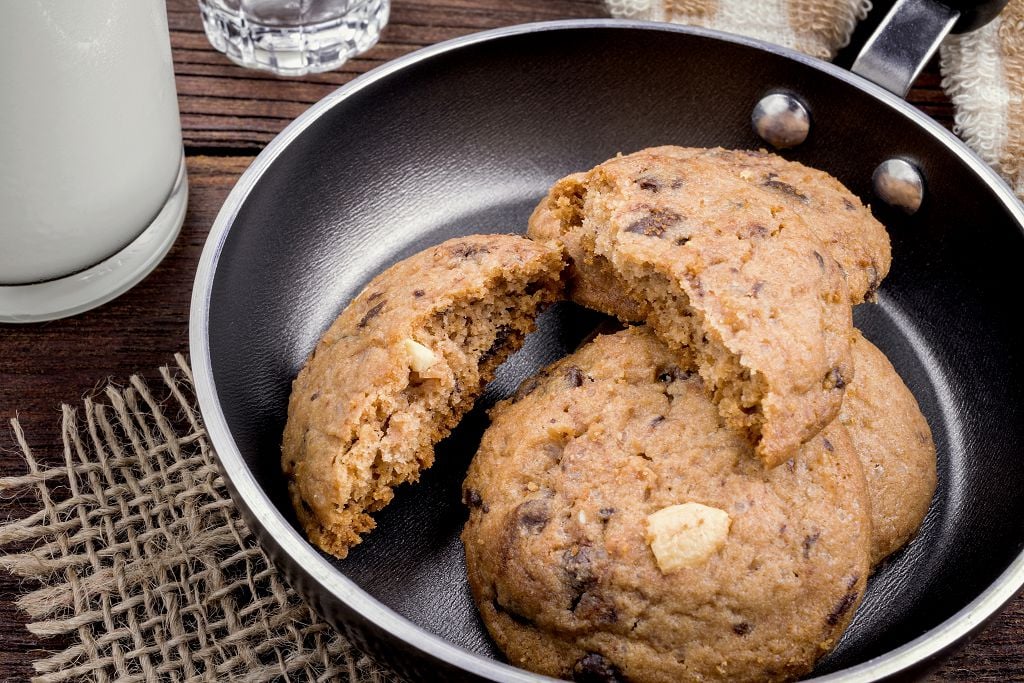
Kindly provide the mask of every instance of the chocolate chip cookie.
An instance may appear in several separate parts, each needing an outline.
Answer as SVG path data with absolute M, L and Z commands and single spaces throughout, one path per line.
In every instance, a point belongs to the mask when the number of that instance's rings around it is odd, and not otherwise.
M 531 220 L 529 235 L 536 240 L 562 247 L 571 263 L 572 297 L 581 303 L 628 320 L 644 320 L 675 350 L 691 348 L 720 412 L 733 427 L 743 430 L 756 445 L 757 454 L 771 467 L 785 461 L 838 414 L 844 388 L 853 375 L 849 344 L 852 325 L 850 296 L 842 267 L 800 214 L 788 209 L 778 189 L 751 182 L 714 155 L 677 152 L 677 148 L 656 148 L 609 160 L 586 173 L 572 175 L 558 182 Z
M 543 674 L 583 681 L 738 681 L 788 680 L 804 674 L 835 644 L 859 604 L 868 571 L 870 520 L 864 477 L 845 428 L 837 422 L 812 439 L 781 466 L 767 470 L 745 437 L 724 424 L 688 360 L 671 351 L 644 326 L 597 338 L 524 383 L 514 397 L 497 405 L 464 484 L 463 494 L 470 516 L 463 532 L 470 586 L 487 628 L 512 664 Z
M 562 295 L 560 252 L 521 237 L 506 235 L 478 235 L 453 239 L 407 258 L 375 277 L 330 326 L 293 383 L 282 447 L 282 463 L 295 511 L 311 542 L 342 559 L 375 524 L 370 514 L 391 501 L 395 485 L 418 479 L 419 472 L 433 463 L 433 445 L 451 431 L 494 375 L 496 367 L 521 346 L 539 310 Z
M 936 488 L 936 452 L 930 429 L 915 398 L 884 354 L 855 329 L 853 355 L 857 370 L 856 377 L 847 388 L 839 419 L 846 428 L 861 459 L 867 480 L 872 512 L 872 564 L 876 564 L 905 544 L 919 527 L 927 511 Z

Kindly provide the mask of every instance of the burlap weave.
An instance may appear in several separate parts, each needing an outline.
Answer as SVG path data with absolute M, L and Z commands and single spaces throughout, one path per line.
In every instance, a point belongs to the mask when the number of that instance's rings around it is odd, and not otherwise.
M 99 397 L 85 399 L 80 412 L 63 405 L 64 463 L 45 467 L 34 456 L 16 419 L 11 423 L 26 460 L 28 474 L 0 479 L 0 495 L 36 496 L 37 512 L 0 528 L 0 566 L 38 582 L 39 587 L 18 600 L 31 619 L 28 630 L 39 636 L 66 636 L 70 646 L 34 663 L 38 681 L 116 681 L 309 680 L 387 681 L 391 679 L 312 612 L 275 571 L 236 512 L 220 478 L 192 391 L 191 372 L 184 358 L 177 356 L 177 367 L 160 369 L 164 384 L 153 391 L 137 376 L 125 387 L 107 386 Z

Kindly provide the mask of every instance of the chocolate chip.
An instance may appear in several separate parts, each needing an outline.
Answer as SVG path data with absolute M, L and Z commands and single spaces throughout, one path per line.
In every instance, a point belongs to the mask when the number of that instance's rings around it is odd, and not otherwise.
M 762 224 L 756 223 L 748 226 L 744 233 L 740 234 L 741 239 L 760 239 L 766 237 L 770 234 L 770 230 Z
M 846 387 L 846 382 L 839 368 L 836 367 L 831 369 L 826 375 L 823 382 L 824 389 L 842 389 Z
M 753 285 L 751 289 L 751 297 L 757 298 L 759 294 L 762 290 L 766 283 L 761 280 L 757 280 Z
M 834 452 L 834 446 L 827 438 L 823 437 L 822 439 L 823 445 L 826 451 L 830 452 Z
M 383 295 L 382 292 L 378 291 L 371 294 L 367 297 L 367 301 L 372 301 L 376 299 L 381 297 Z
M 656 193 L 661 189 L 661 186 L 657 179 L 652 177 L 642 177 L 636 181 L 641 189 L 649 192 Z
M 463 498 L 463 503 L 471 508 L 479 508 L 483 506 L 483 500 L 479 492 L 475 489 L 470 488 L 465 490 Z
M 669 383 L 675 381 L 684 381 L 690 379 L 695 373 L 691 370 L 681 370 L 678 366 L 672 366 L 664 367 L 657 369 L 657 381 L 664 383 Z
M 859 596 L 858 590 L 849 590 L 843 597 L 828 616 L 826 620 L 828 625 L 833 627 L 837 625 L 842 618 L 855 604 Z
M 625 231 L 629 233 L 641 234 L 650 237 L 662 237 L 667 229 L 672 227 L 682 221 L 682 217 L 677 213 L 673 211 L 665 209 L 651 209 L 647 215 L 639 219 L 628 226 Z
M 543 531 L 550 519 L 550 506 L 548 501 L 544 499 L 532 499 L 523 502 L 516 507 L 513 513 L 520 528 L 530 533 L 538 534 Z
M 421 298 L 421 297 L 425 296 L 425 291 L 422 289 L 417 289 L 413 291 L 413 296 L 417 298 Z
M 626 680 L 617 666 L 605 657 L 597 653 L 589 653 L 581 657 L 573 666 L 571 679 L 577 683 L 626 683 Z
M 575 610 L 581 599 L 583 594 L 595 587 L 597 583 L 597 578 L 593 572 L 593 549 L 589 546 L 583 546 L 564 551 L 562 558 L 562 566 L 567 576 L 566 580 L 571 594 L 571 600 L 570 609 Z
M 367 311 L 359 322 L 357 327 L 362 328 L 366 326 L 369 321 L 381 312 L 386 304 L 386 300 L 382 300 Z
M 872 300 L 881 284 L 881 280 L 877 266 L 873 263 L 865 268 L 867 275 L 868 273 L 869 281 L 867 291 L 865 294 L 865 300 Z
M 310 397 L 310 402 L 313 402 L 317 400 L 320 396 L 320 392 L 314 392 Z
M 825 261 L 823 256 L 819 252 L 815 250 L 813 254 L 815 258 L 818 263 L 820 269 L 823 271 L 825 270 Z
M 803 550 L 803 558 L 808 559 L 812 547 L 816 544 L 819 539 L 821 534 L 819 530 L 813 533 L 805 536 L 802 544 Z
M 512 398 L 513 403 L 521 400 L 533 392 L 539 386 L 540 378 L 536 376 L 525 379 L 521 384 L 520 384 Z
M 576 366 L 570 366 L 565 373 L 566 380 L 571 387 L 579 387 L 583 385 L 585 376 L 581 369 Z
M 614 507 L 603 507 L 598 510 L 598 516 L 601 521 L 608 521 L 611 517 L 616 511 Z
M 787 183 L 777 180 L 778 176 L 776 173 L 768 173 L 762 184 L 764 186 L 776 190 L 793 197 L 804 203 L 809 203 L 809 197 L 802 193 L 793 186 Z
M 856 205 L 847 198 L 843 198 L 843 203 L 845 210 L 852 211 L 856 209 Z
M 666 420 L 666 416 L 660 415 L 652 419 L 650 423 L 650 427 L 655 427 Z
M 672 181 L 671 185 L 671 189 L 676 190 L 680 189 L 684 184 L 684 180 L 677 178 Z
M 688 236 L 679 236 L 673 240 L 673 244 L 677 246 L 683 246 L 688 243 L 692 238 Z
M 488 247 L 464 243 L 460 243 L 453 246 L 450 251 L 451 255 L 457 258 L 466 259 L 478 254 L 485 254 L 489 253 Z
M 573 607 L 574 616 L 578 619 L 596 624 L 608 625 L 618 622 L 618 614 L 614 604 L 602 597 L 599 593 L 589 591 L 582 594 Z
M 739 636 L 745 636 L 749 634 L 752 630 L 752 626 L 747 622 L 740 622 L 733 625 L 732 629 L 735 634 Z

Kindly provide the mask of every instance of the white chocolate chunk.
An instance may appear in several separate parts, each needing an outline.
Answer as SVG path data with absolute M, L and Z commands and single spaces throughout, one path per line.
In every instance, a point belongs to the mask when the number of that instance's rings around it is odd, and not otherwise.
M 664 508 L 647 516 L 646 539 L 652 550 L 659 568 L 664 575 L 681 568 L 694 566 L 704 562 L 724 545 L 730 529 L 731 519 L 725 511 L 697 503 L 689 502 Z
M 435 364 L 437 360 L 436 354 L 427 347 L 419 343 L 412 339 L 404 339 L 403 344 L 409 357 L 409 366 L 412 371 L 419 373 L 423 373 Z

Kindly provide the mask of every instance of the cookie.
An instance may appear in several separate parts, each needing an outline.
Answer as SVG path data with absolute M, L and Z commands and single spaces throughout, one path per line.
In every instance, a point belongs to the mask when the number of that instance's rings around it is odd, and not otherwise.
M 598 338 L 524 383 L 514 397 L 497 405 L 464 483 L 463 497 L 470 514 L 462 535 L 471 590 L 486 627 L 512 664 L 543 674 L 583 681 L 739 681 L 788 680 L 803 674 L 836 643 L 860 602 L 868 572 L 870 521 L 864 476 L 846 431 L 839 422 L 828 427 L 782 466 L 767 470 L 743 435 L 725 426 L 694 371 L 643 326 Z
M 562 296 L 560 252 L 518 236 L 479 235 L 453 239 L 404 259 L 374 278 L 329 327 L 293 383 L 282 447 L 282 463 L 294 509 L 311 542 L 341 559 L 375 524 L 370 514 L 389 503 L 396 485 L 417 480 L 421 470 L 433 464 L 434 444 L 450 432 L 495 374 L 496 367 L 521 346 L 540 309 Z
M 930 429 L 914 397 L 885 355 L 856 330 L 852 347 L 857 374 L 847 388 L 839 419 L 846 428 L 860 457 L 867 480 L 872 512 L 872 564 L 877 564 L 906 543 L 919 527 L 928 509 L 936 488 L 936 452 Z
M 891 266 L 891 249 L 888 233 L 856 195 L 829 174 L 765 151 L 690 148 L 662 146 L 644 151 L 683 160 L 700 156 L 720 163 L 725 171 L 764 189 L 763 201 L 800 215 L 823 242 L 846 276 L 851 305 L 872 299 Z M 602 265 L 599 261 L 590 267 L 599 271 L 596 277 L 579 278 L 570 263 L 570 280 L 576 302 L 604 311 L 613 311 L 620 318 L 637 322 L 642 320 L 641 303 L 628 299 L 621 287 L 603 286 L 615 280 L 610 273 L 601 272 Z M 530 235 L 544 240 L 557 239 L 561 235 L 560 216 L 565 208 L 564 201 L 572 194 L 554 188 L 534 211 L 530 223 Z M 558 183 L 579 184 L 585 174 L 572 174 Z M 652 190 L 656 187 L 652 177 L 644 184 Z M 582 249 L 569 249 L 571 255 L 580 255 Z
M 803 165 L 766 151 L 686 148 L 665 146 L 651 149 L 653 153 L 684 157 L 699 156 L 718 162 L 726 172 L 735 174 L 748 183 L 764 190 L 770 201 L 787 212 L 799 214 L 819 238 L 839 264 L 846 278 L 851 304 L 855 305 L 874 298 L 876 292 L 891 267 L 891 246 L 887 230 L 871 213 L 861 200 L 834 177 L 823 171 Z
M 732 426 L 746 432 L 769 467 L 783 462 L 838 415 L 844 387 L 854 376 L 848 340 L 852 329 L 850 298 L 842 269 L 805 220 L 773 199 L 775 192 L 745 180 L 712 155 L 668 156 L 659 148 L 609 160 L 584 174 L 572 175 L 555 184 L 544 210 L 535 211 L 528 233 L 533 239 L 565 248 L 573 279 L 573 299 L 626 320 L 644 320 L 674 349 L 690 348 L 722 414 Z

